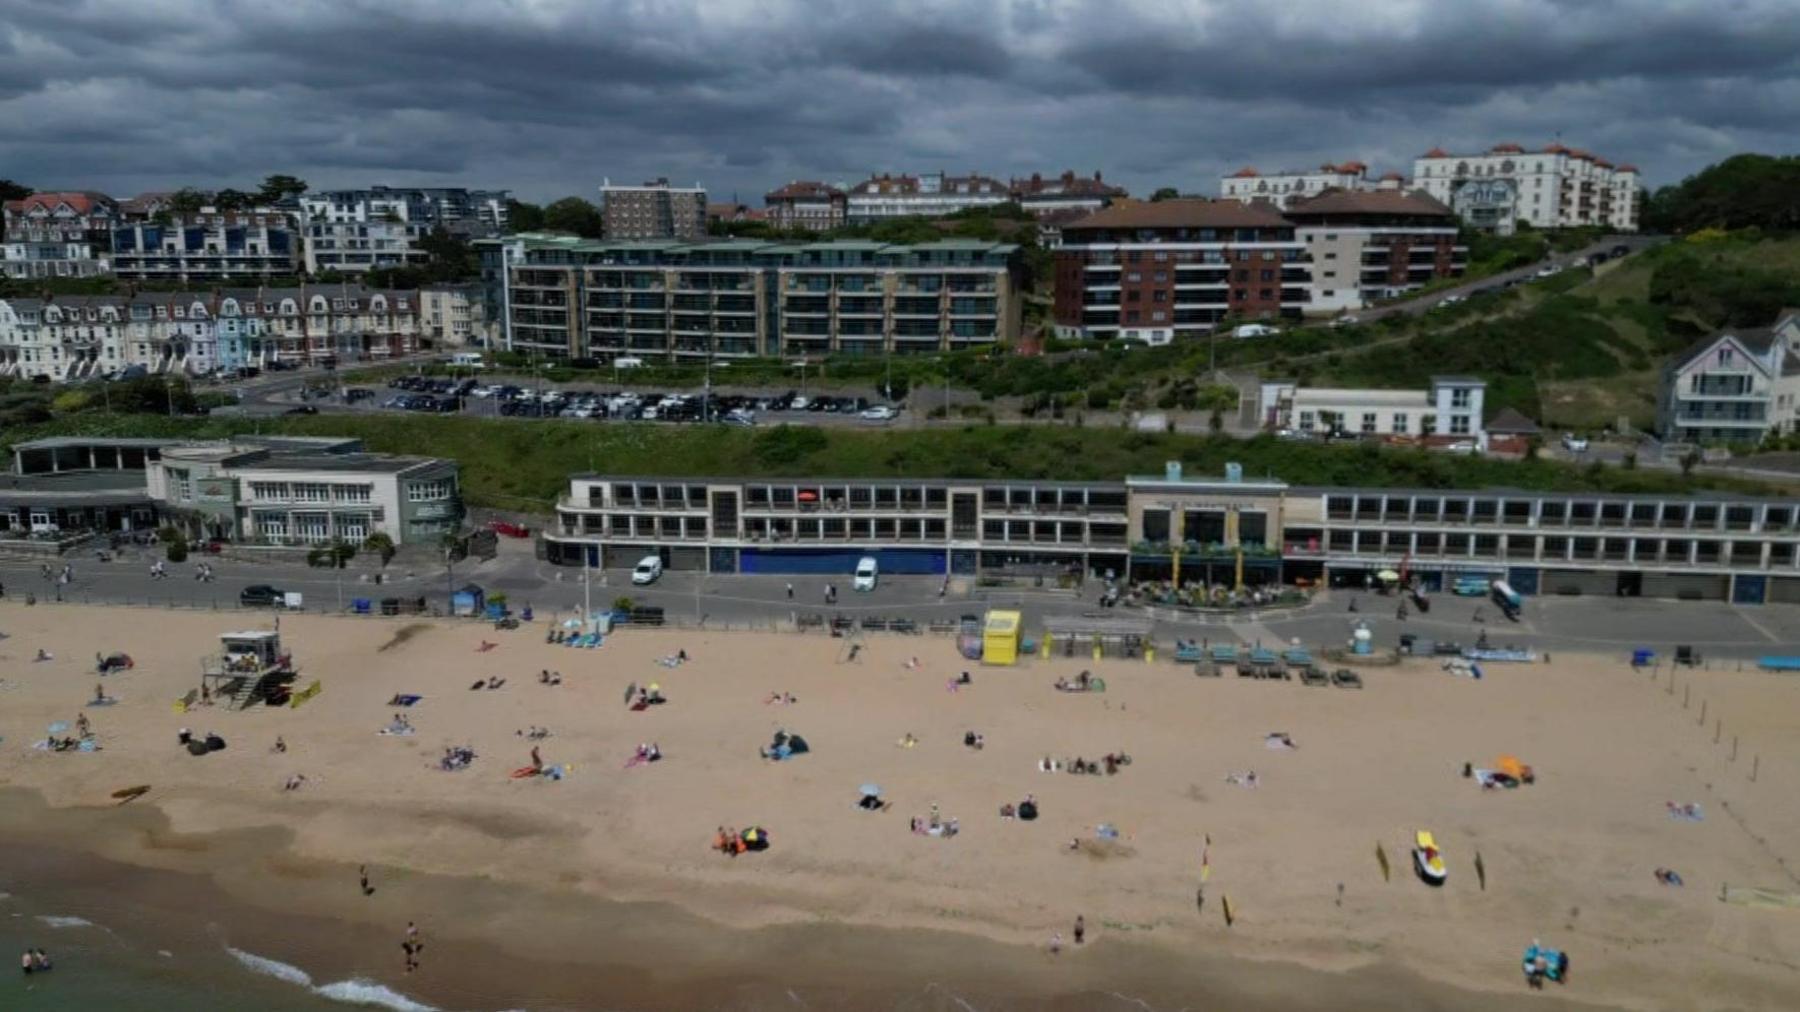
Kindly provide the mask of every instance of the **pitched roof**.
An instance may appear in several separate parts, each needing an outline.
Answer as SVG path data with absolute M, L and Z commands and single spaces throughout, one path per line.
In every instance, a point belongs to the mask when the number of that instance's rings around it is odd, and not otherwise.
M 1758 359 L 1758 364 L 1766 368 L 1769 364 L 1767 360 L 1773 345 L 1779 340 L 1772 327 L 1727 330 L 1708 335 L 1696 341 L 1680 352 L 1671 360 L 1670 369 L 1678 370 L 1694 362 L 1725 340 L 1733 340 L 1747 352 Z M 1784 362 L 1783 374 L 1787 374 Z
M 1434 147 L 1421 156 L 1424 158 L 1445 158 L 1450 157 L 1449 153 L 1440 147 Z
M 6 209 L 18 213 L 24 213 L 35 207 L 41 207 L 47 210 L 53 209 L 57 204 L 67 204 L 72 210 L 82 214 L 91 213 L 96 206 L 114 206 L 114 200 L 105 194 L 95 191 L 52 191 L 35 193 L 24 198 L 5 202 Z
M 1490 433 L 1508 435 L 1534 435 L 1541 432 L 1540 427 L 1530 419 L 1511 407 L 1502 407 L 1484 427 Z
M 1229 228 L 1288 228 L 1292 224 L 1268 204 L 1245 204 L 1235 200 L 1209 200 L 1198 198 L 1180 198 L 1161 201 L 1132 201 L 1118 203 L 1065 226 L 1065 230 L 1132 228 L 1171 228 L 1194 227 Z
M 1261 174 L 1253 167 L 1249 166 L 1245 166 L 1232 174 L 1232 178 L 1255 178 Z
M 1316 196 L 1291 203 L 1287 212 L 1293 216 L 1316 215 L 1393 214 L 1450 217 L 1454 214 L 1450 208 L 1421 191 L 1408 193 L 1397 190 L 1353 190 L 1331 189 Z
M 1078 175 L 1072 171 L 1065 171 L 1056 177 L 1046 178 L 1037 174 L 1027 178 L 1013 178 L 1010 182 L 1010 190 L 1015 198 L 1028 198 L 1034 196 L 1064 197 L 1079 196 L 1110 198 L 1122 197 L 1126 195 L 1125 189 L 1104 182 L 1099 171 L 1090 177 Z
M 803 180 L 796 180 L 765 194 L 765 200 L 771 202 L 786 199 L 808 199 L 837 198 L 843 196 L 843 191 L 822 182 Z

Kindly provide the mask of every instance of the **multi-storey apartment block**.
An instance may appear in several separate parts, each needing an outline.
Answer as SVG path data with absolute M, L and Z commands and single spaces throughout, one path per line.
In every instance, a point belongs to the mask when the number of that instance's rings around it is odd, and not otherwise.
M 87 243 L 91 248 L 103 250 L 110 248 L 109 236 L 119 217 L 118 205 L 107 195 L 92 191 L 38 192 L 22 199 L 7 201 L 0 205 L 0 216 L 3 216 L 5 237 L 10 240 L 46 243 Z
M 697 360 L 734 357 L 933 352 L 1014 339 L 1019 328 L 1018 247 L 975 240 L 947 240 L 904 247 L 857 240 L 788 245 L 756 240 L 699 243 L 587 241 L 564 236 L 526 235 L 480 243 L 489 258 L 496 248 L 505 265 L 504 319 L 507 348 L 553 357 L 650 357 Z
M 113 271 L 124 279 L 196 282 L 272 279 L 296 275 L 301 261 L 301 240 L 288 213 L 271 209 L 228 211 L 208 207 L 195 214 L 171 216 L 167 224 L 147 222 L 121 223 L 113 232 Z
M 371 290 L 355 284 L 276 289 L 236 289 L 198 293 L 143 292 L 134 294 L 0 300 L 0 375 L 76 380 L 120 372 L 134 366 L 153 373 L 199 373 L 279 361 L 296 364 L 383 359 L 416 351 L 419 330 L 417 292 Z
M 938 217 L 971 208 L 998 205 L 1010 202 L 1013 198 L 1009 186 L 995 179 L 974 174 L 962 177 L 948 176 L 940 172 L 915 176 L 882 174 L 858 183 L 847 192 L 847 216 L 850 223 L 864 223 L 908 216 Z
M 1227 316 L 1241 319 L 1297 318 L 1308 308 L 1314 267 L 1293 223 L 1268 206 L 1193 199 L 1124 203 L 1063 226 L 1061 244 L 1055 253 L 1054 322 L 1059 336 L 1124 338 L 1159 345 L 1178 338 L 1203 335 Z
M 1440 446 L 1467 442 L 1476 450 L 1487 450 L 1489 441 L 1484 424 L 1486 382 L 1472 377 L 1433 376 L 1429 389 L 1341 389 L 1306 387 L 1291 381 L 1271 381 L 1261 384 L 1258 407 L 1263 425 L 1317 435 L 1340 434 L 1372 439 Z
M 509 191 L 485 191 L 456 188 L 398 188 L 374 186 L 367 189 L 310 192 L 299 198 L 305 242 L 305 268 L 311 274 L 327 271 L 356 274 L 376 268 L 415 266 L 427 262 L 430 256 L 418 246 L 419 240 L 438 228 L 460 235 L 480 237 L 500 233 L 506 226 Z
M 707 234 L 707 192 L 697 184 L 692 188 L 673 187 L 665 177 L 638 186 L 616 185 L 607 180 L 601 185 L 603 233 L 610 240 L 677 239 L 697 242 Z
M 103 255 L 96 257 L 91 243 L 58 240 L 38 241 L 22 239 L 0 243 L 0 276 L 16 280 L 92 277 L 111 273 L 111 262 Z
M 765 221 L 779 228 L 826 231 L 842 227 L 847 223 L 847 196 L 841 189 L 819 182 L 796 180 L 765 194 Z
M 1285 210 L 1296 201 L 1315 197 L 1329 190 L 1368 190 L 1387 183 L 1385 179 L 1379 183 L 1368 179 L 1368 167 L 1360 161 L 1349 161 L 1340 165 L 1327 163 L 1314 170 L 1294 170 L 1265 174 L 1252 167 L 1243 168 L 1220 180 L 1220 197 L 1245 203 L 1266 202 Z
M 1784 310 L 1773 327 L 1729 330 L 1706 338 L 1679 355 L 1665 368 L 1659 404 L 1659 429 L 1666 441 L 1755 444 L 1770 435 L 1786 435 L 1800 430 L 1800 310 Z
M 1312 289 L 1308 313 L 1325 313 L 1361 308 L 1379 299 L 1393 297 L 1438 279 L 1459 276 L 1467 267 L 1467 247 L 1458 243 L 1459 227 L 1455 214 L 1446 206 L 1420 192 L 1409 194 L 1394 190 L 1356 191 L 1341 190 L 1292 201 L 1283 217 L 1295 224 L 1297 237 L 1306 247 L 1312 262 Z
M 421 314 L 420 335 L 440 347 L 461 346 L 489 347 L 493 336 L 493 321 L 487 316 L 484 290 L 477 284 L 427 286 L 419 291 Z
M 1634 165 L 1617 165 L 1581 150 L 1553 144 L 1539 151 L 1527 151 L 1518 144 L 1501 144 L 1482 154 L 1456 155 L 1436 147 L 1414 161 L 1412 185 L 1452 208 L 1468 225 L 1509 235 L 1521 221 L 1542 229 L 1596 225 L 1629 232 L 1637 230 L 1641 205 L 1641 181 Z
M 1177 564 L 1183 580 L 1260 585 L 1304 580 L 1356 587 L 1405 562 L 1429 590 L 1447 589 L 1458 576 L 1505 579 L 1521 594 L 1585 594 L 1729 600 L 1739 603 L 1800 602 L 1800 507 L 1792 499 L 1721 494 L 1679 495 L 1291 486 L 1276 479 L 1189 477 L 1174 463 L 1163 474 L 1106 482 L 988 481 L 941 478 L 723 478 L 575 475 L 545 538 L 549 561 L 574 566 L 629 566 L 645 555 L 658 554 L 669 568 L 718 572 L 848 574 L 863 555 L 875 555 L 884 573 L 1081 573 L 1170 580 Z

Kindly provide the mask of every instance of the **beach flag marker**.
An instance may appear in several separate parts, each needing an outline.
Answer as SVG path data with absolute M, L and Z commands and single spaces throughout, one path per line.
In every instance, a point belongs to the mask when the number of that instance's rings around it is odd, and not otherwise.
M 1384 882 L 1391 881 L 1391 874 L 1389 860 L 1384 848 L 1378 840 L 1376 848 L 1376 857 L 1383 876 Z

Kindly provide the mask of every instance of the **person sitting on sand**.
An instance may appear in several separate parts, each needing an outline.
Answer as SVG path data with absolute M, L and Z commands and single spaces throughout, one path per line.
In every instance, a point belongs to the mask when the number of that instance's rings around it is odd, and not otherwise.
M 278 735 L 273 746 L 272 751 L 276 753 L 286 753 L 288 749 L 283 737 Z
M 1016 807 L 1010 802 L 1002 805 L 999 812 L 1001 819 L 1010 821 L 1016 818 Z
M 53 655 L 45 649 L 39 648 L 34 661 L 41 662 L 46 662 L 54 659 Z
M 307 777 L 303 774 L 296 773 L 288 778 L 284 786 L 284 791 L 295 791 L 301 788 L 305 784 Z
M 908 732 L 902 738 L 897 741 L 898 746 L 904 748 L 913 748 L 918 744 L 918 740 L 912 733 Z
M 722 853 L 729 853 L 731 848 L 730 840 L 730 836 L 724 826 L 719 826 L 717 831 L 711 848 Z
M 969 671 L 963 670 L 956 680 L 957 685 L 972 685 L 972 677 Z
M 541 757 L 539 748 L 534 745 L 530 751 L 531 767 L 534 772 L 541 773 L 544 767 Z
M 505 679 L 498 676 L 490 676 L 486 683 L 486 688 L 490 690 L 498 689 L 505 684 Z

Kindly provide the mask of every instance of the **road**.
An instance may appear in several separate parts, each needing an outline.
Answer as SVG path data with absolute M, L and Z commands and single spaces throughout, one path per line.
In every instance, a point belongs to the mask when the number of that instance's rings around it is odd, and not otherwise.
M 1365 324 L 1395 314 L 1418 315 L 1428 312 L 1439 305 L 1447 297 L 1454 295 L 1466 296 L 1514 281 L 1528 279 L 1548 265 L 1566 267 L 1575 260 L 1588 257 L 1600 252 L 1609 252 L 1614 246 L 1625 245 L 1634 253 L 1667 240 L 1662 237 L 1631 234 L 1608 236 L 1589 246 L 1569 253 L 1556 254 L 1527 266 L 1474 280 L 1390 305 L 1357 312 L 1356 317 Z
M 1099 586 L 1091 582 L 1083 594 L 1031 587 L 980 587 L 954 580 L 947 591 L 938 577 L 884 577 L 873 593 L 853 593 L 848 577 L 793 577 L 793 598 L 788 598 L 788 577 L 668 572 L 651 587 L 633 587 L 625 570 L 596 570 L 591 588 L 584 588 L 581 570 L 539 562 L 526 541 L 502 540 L 500 556 L 491 561 L 458 563 L 452 575 L 439 562 L 413 566 L 397 560 L 380 586 L 370 583 L 370 570 L 323 571 L 289 563 L 215 561 L 216 581 L 196 582 L 191 564 L 170 565 L 168 580 L 150 577 L 152 554 L 145 549 L 107 564 L 72 555 L 75 577 L 61 592 L 68 602 L 209 609 L 238 616 L 238 593 L 253 583 L 302 593 L 306 611 L 334 612 L 357 598 L 422 597 L 441 610 L 451 587 L 475 581 L 490 593 L 504 592 L 515 609 L 530 604 L 540 620 L 579 613 L 586 590 L 598 609 L 625 595 L 638 605 L 662 606 L 671 623 L 712 628 L 770 628 L 802 615 L 953 620 L 994 607 L 1022 609 L 1031 631 L 1048 615 L 1148 616 L 1165 651 L 1177 637 L 1277 644 L 1299 641 L 1315 648 L 1346 643 L 1355 622 L 1367 622 L 1378 645 L 1395 645 L 1401 633 L 1472 645 L 1485 630 L 1493 646 L 1518 645 L 1543 652 L 1590 651 L 1626 656 L 1633 647 L 1650 647 L 1666 654 L 1679 642 L 1723 662 L 1737 663 L 1772 654 L 1800 654 L 1800 605 L 1737 607 L 1721 602 L 1678 602 L 1600 597 L 1529 599 L 1519 623 L 1509 623 L 1483 600 L 1436 595 L 1430 613 L 1397 619 L 1394 598 L 1334 590 L 1302 608 L 1254 610 L 1212 616 L 1098 607 Z M 53 605 L 58 589 L 32 565 L 0 559 L 0 576 L 9 602 L 33 593 L 43 605 Z M 827 579 L 837 585 L 837 604 L 824 603 Z

